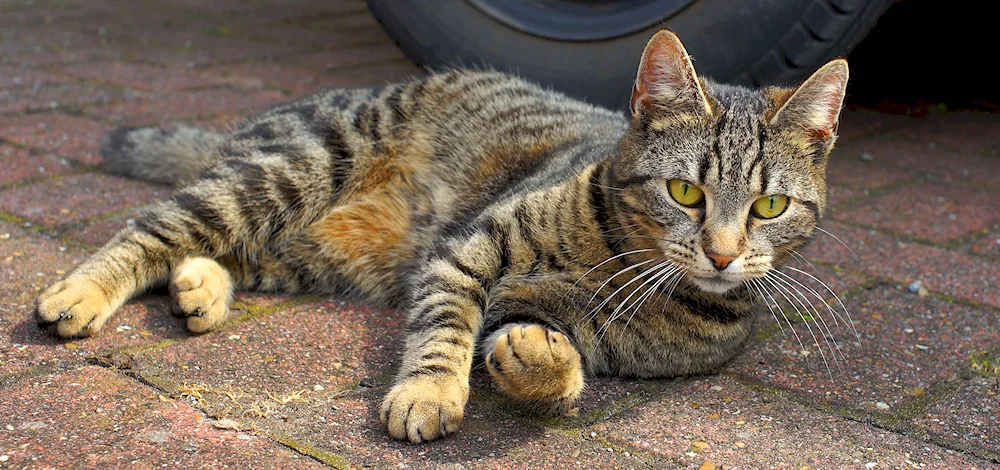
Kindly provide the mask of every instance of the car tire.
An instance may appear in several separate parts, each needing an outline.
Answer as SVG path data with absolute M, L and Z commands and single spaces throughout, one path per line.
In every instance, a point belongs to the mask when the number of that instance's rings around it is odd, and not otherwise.
M 846 54 L 861 40 L 893 0 L 687 0 L 686 6 L 663 20 L 629 33 L 596 40 L 556 39 L 524 31 L 516 22 L 504 22 L 477 5 L 481 0 L 368 0 L 369 9 L 385 30 L 411 60 L 432 70 L 453 67 L 490 68 L 511 72 L 595 104 L 623 109 L 627 104 L 638 60 L 646 42 L 657 30 L 667 28 L 677 33 L 693 58 L 698 72 L 722 82 L 752 85 L 791 84 L 802 80 L 826 61 Z M 506 0 L 541 3 L 560 0 Z

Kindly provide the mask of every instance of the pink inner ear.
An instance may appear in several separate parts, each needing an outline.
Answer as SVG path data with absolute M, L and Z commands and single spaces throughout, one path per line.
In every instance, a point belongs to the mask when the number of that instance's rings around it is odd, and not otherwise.
M 670 33 L 662 31 L 655 35 L 646 46 L 639 68 L 632 95 L 631 105 L 633 112 L 647 108 L 658 100 L 667 104 L 679 101 L 690 100 L 692 91 L 697 92 L 696 78 L 692 73 L 687 55 L 679 41 Z

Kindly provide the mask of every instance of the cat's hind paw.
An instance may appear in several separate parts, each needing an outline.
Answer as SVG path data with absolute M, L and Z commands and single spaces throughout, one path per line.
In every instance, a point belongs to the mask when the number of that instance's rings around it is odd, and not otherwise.
M 458 430 L 463 420 L 465 404 L 468 398 L 468 385 L 460 382 L 458 378 L 450 377 L 419 376 L 404 380 L 393 387 L 382 403 L 380 417 L 382 424 L 386 425 L 390 436 L 398 440 L 408 440 L 413 443 L 420 443 L 441 438 Z
M 54 331 L 62 338 L 93 336 L 111 316 L 115 308 L 108 300 L 104 289 L 96 283 L 81 276 L 68 278 L 53 285 L 47 289 L 38 297 L 35 312 L 36 320 L 40 327 Z
M 199 257 L 186 259 L 172 271 L 169 288 L 174 300 L 173 310 L 175 315 L 187 318 L 186 325 L 189 331 L 197 333 L 205 332 L 221 323 L 227 318 L 232 295 L 233 287 L 229 272 L 214 260 L 208 258 Z
M 493 349 L 486 357 L 487 369 L 501 390 L 511 397 L 523 403 L 534 411 L 544 414 L 564 415 L 570 413 L 584 386 L 583 374 L 580 354 L 565 336 L 538 325 L 514 325 L 507 333 L 498 337 Z

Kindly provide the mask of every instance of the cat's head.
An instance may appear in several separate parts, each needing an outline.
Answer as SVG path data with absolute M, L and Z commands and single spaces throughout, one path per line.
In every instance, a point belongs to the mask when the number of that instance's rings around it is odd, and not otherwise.
M 750 279 L 761 277 L 811 237 L 826 206 L 826 160 L 833 146 L 848 77 L 846 60 L 830 61 L 796 89 L 770 88 L 759 90 L 723 85 L 699 78 L 685 49 L 674 34 L 662 30 L 651 39 L 643 53 L 631 99 L 631 125 L 612 167 L 623 222 L 655 242 L 675 265 L 685 271 L 686 280 L 705 291 L 723 293 Z

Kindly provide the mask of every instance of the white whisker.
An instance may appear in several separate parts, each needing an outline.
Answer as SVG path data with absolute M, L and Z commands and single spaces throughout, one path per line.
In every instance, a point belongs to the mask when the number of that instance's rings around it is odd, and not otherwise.
M 837 294 L 824 282 L 815 276 L 803 271 L 790 266 L 785 266 L 789 269 L 807 276 L 824 287 L 827 291 L 831 293 L 844 311 L 847 318 L 845 322 L 851 327 L 858 342 L 860 345 L 860 335 L 855 326 L 850 314 L 850 312 Z
M 813 340 L 813 344 L 815 344 L 831 379 L 833 376 L 825 352 L 808 320 L 806 320 L 806 316 L 803 313 L 789 296 L 790 292 L 775 281 L 775 279 L 769 276 L 765 276 L 763 279 L 769 281 L 773 287 L 777 289 L 779 294 L 789 303 L 803 321 Z

